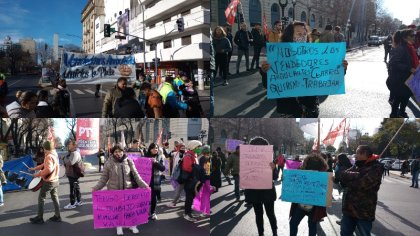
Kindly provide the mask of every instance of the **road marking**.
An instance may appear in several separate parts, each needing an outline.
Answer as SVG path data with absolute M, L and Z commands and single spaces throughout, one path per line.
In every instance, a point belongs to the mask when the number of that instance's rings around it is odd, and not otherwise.
M 95 94 L 95 92 L 89 89 L 85 89 L 85 91 L 91 94 Z
M 7 86 L 10 88 L 11 87 L 22 80 L 24 79 L 21 79 Z
M 237 116 L 244 116 L 246 115 L 256 108 L 260 107 L 261 103 L 265 100 L 266 100 L 266 96 L 264 96 L 261 98 L 256 102 L 254 104 L 243 110 L 239 113 L 238 112 Z M 260 94 L 255 94 L 255 96 L 257 96 Z
M 107 92 L 102 90 L 100 90 L 100 93 L 105 94 L 107 94 Z
M 85 92 L 80 91 L 82 90 L 74 89 L 73 91 L 78 94 L 81 95 L 85 94 L 83 93 Z

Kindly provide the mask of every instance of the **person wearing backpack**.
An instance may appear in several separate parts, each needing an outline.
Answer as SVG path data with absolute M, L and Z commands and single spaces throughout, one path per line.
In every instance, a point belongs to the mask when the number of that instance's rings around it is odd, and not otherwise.
M 183 143 L 179 143 L 178 146 L 179 150 L 173 153 L 174 165 L 172 172 L 172 181 L 176 181 L 178 184 L 175 189 L 175 194 L 174 199 L 166 206 L 171 207 L 176 207 L 177 202 L 178 202 L 183 189 L 184 189 L 184 183 L 183 183 L 181 178 L 182 170 L 181 171 L 183 157 L 185 152 L 185 146 Z
M 66 81 L 63 79 L 59 79 L 57 83 L 57 87 L 55 93 L 53 97 L 53 102 L 52 104 L 54 112 L 61 118 L 66 118 L 70 117 L 70 94 L 68 90 L 67 89 Z
M 81 156 L 77 149 L 76 141 L 70 140 L 67 145 L 68 149 L 68 153 L 64 158 L 65 173 L 68 178 L 70 187 L 70 203 L 63 208 L 67 210 L 76 208 L 77 206 L 81 206 L 84 204 L 81 200 L 81 195 L 80 191 L 79 180 L 80 176 L 75 169 L 75 165 L 78 165 L 82 160 Z
M 416 156 L 416 160 L 413 161 L 411 165 L 412 184 L 410 187 L 417 188 L 418 188 L 418 179 L 420 167 L 420 155 L 417 154 Z

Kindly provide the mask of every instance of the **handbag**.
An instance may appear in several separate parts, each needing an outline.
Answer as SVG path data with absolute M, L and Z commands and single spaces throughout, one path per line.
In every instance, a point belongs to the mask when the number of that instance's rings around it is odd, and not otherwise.
M 82 177 L 86 176 L 85 175 L 85 168 L 84 163 L 81 159 L 80 161 L 74 164 L 73 166 L 73 170 L 77 178 Z

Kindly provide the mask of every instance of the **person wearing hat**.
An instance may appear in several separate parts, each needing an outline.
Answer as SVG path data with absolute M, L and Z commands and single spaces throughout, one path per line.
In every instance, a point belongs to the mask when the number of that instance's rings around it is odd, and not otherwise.
M 49 141 L 45 141 L 42 146 L 44 149 L 45 154 L 44 163 L 33 168 L 29 168 L 30 171 L 41 170 L 31 176 L 34 177 L 41 177 L 43 181 L 43 184 L 40 190 L 38 200 L 38 213 L 36 217 L 30 218 L 31 223 L 36 224 L 43 224 L 44 222 L 43 218 L 45 198 L 47 193 L 50 193 L 53 202 L 55 213 L 53 217 L 49 218 L 50 221 L 57 222 L 61 222 L 60 210 L 58 194 L 59 178 L 58 171 L 59 173 L 59 163 L 58 156 L 53 143 Z
M 195 193 L 200 201 L 200 207 L 195 209 L 201 212 L 202 212 L 202 216 L 204 216 L 210 214 L 210 197 L 211 193 L 210 176 L 210 164 L 211 166 L 210 155 L 211 151 L 209 145 L 204 145 L 201 149 L 201 157 L 199 158 L 200 174 L 200 179 L 201 180 L 196 183 L 196 188 Z M 201 192 L 200 190 L 201 187 Z
M 185 147 L 184 143 L 181 143 L 177 141 L 175 141 L 175 145 L 176 149 L 172 152 L 173 166 L 171 170 L 172 175 L 173 175 L 178 165 L 182 165 L 182 160 L 185 153 Z M 181 183 L 177 182 L 177 178 L 172 180 L 175 181 L 179 184 L 175 186 L 175 194 L 174 199 L 166 206 L 171 207 L 176 207 L 176 205 L 179 200 L 181 193 L 184 188 L 184 184 L 182 181 Z
M 253 40 L 252 43 L 254 50 L 254 54 L 251 63 L 251 70 L 254 69 L 254 62 L 256 66 L 256 70 L 260 68 L 259 63 L 261 51 L 262 49 L 265 45 L 266 39 L 265 35 L 261 32 L 261 25 L 260 23 L 256 23 L 255 22 L 254 27 L 251 31 L 252 36 Z
M 184 218 L 189 221 L 194 222 L 197 220 L 192 216 L 192 208 L 193 200 L 195 196 L 196 185 L 199 180 L 199 171 L 197 159 L 197 155 L 201 155 L 201 149 L 202 143 L 197 140 L 193 140 L 187 143 L 186 149 L 187 150 L 183 157 L 182 168 L 182 179 L 184 183 L 184 190 L 186 195 L 185 206 L 185 211 Z

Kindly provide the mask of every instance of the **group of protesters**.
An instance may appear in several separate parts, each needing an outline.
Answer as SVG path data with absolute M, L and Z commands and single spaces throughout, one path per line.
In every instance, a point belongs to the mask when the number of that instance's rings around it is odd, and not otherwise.
M 242 192 L 245 196 L 245 207 L 253 207 L 255 213 L 258 235 L 264 235 L 263 206 L 270 223 L 273 236 L 277 234 L 278 229 L 274 203 L 278 197 L 275 187 L 278 180 L 285 181 L 279 173 L 284 167 L 286 161 L 299 162 L 298 169 L 325 172 L 334 172 L 333 182 L 343 196 L 342 205 L 342 214 L 341 219 L 336 223 L 341 225 L 341 235 L 353 235 L 356 228 L 363 235 L 369 235 L 375 218 L 375 213 L 378 197 L 378 193 L 381 182 L 384 169 L 378 160 L 378 156 L 374 155 L 370 147 L 365 145 L 361 145 L 357 148 L 354 161 L 345 154 L 340 154 L 335 157 L 335 160 L 329 155 L 322 153 L 314 152 L 307 155 L 302 161 L 298 155 L 292 160 L 288 160 L 281 154 L 276 157 L 273 156 L 273 161 L 266 165 L 273 173 L 272 189 L 245 189 L 241 191 L 239 185 L 239 181 L 241 173 L 239 165 L 240 153 L 239 145 L 229 156 L 223 170 L 220 164 L 213 165 L 216 163 L 221 163 L 220 155 L 215 151 L 212 163 L 211 184 L 220 188 L 221 186 L 221 175 L 222 171 L 226 176 L 232 175 L 235 181 L 234 192 L 237 202 L 241 201 Z M 292 200 L 289 217 L 289 225 L 290 235 L 298 235 L 298 227 L 303 218 L 308 215 L 309 235 L 316 235 L 319 222 L 328 215 L 326 206 L 320 206 L 295 203 Z M 269 143 L 264 137 L 254 137 L 249 141 L 248 145 L 269 145 Z

